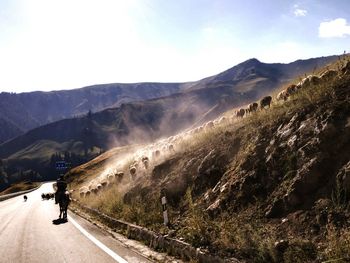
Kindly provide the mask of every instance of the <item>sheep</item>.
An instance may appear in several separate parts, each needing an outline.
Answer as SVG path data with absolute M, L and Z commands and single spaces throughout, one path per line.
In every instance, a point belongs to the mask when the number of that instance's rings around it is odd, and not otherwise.
M 174 146 L 175 145 L 171 144 L 169 145 L 168 146 L 168 150 L 171 152 L 175 152 Z
M 289 85 L 286 89 L 281 91 L 277 96 L 277 100 L 282 100 L 286 101 L 288 98 L 290 96 L 296 92 L 297 90 L 297 85 L 293 84 Z
M 317 85 L 321 82 L 321 78 L 317 77 L 319 76 L 312 75 L 310 75 L 300 81 L 296 86 L 296 89 L 304 88 L 308 87 L 312 85 Z
M 236 116 L 239 117 L 243 118 L 243 117 L 245 114 L 245 110 L 243 109 L 238 109 L 240 110 L 236 111 Z
M 104 179 L 100 181 L 100 184 L 103 186 L 101 187 L 106 187 L 108 185 L 108 181 Z
M 114 180 L 115 179 L 114 175 L 110 174 L 107 176 L 107 178 L 108 182 L 112 183 Z
M 310 77 L 309 75 L 309 80 L 311 85 L 316 85 L 320 84 L 321 80 L 318 76 L 312 75 Z
M 155 159 L 156 158 L 160 157 L 160 152 L 161 151 L 157 150 L 153 152 L 152 155 Z
M 224 116 L 220 118 L 219 121 L 220 124 L 225 123 L 227 120 L 228 119 Z
M 213 121 L 211 121 L 205 124 L 205 129 L 208 130 L 214 127 L 214 125 Z
M 149 158 L 145 156 L 146 157 L 142 157 L 142 162 L 144 165 L 145 169 L 148 169 L 149 165 Z
M 286 92 L 288 96 L 289 96 L 296 92 L 297 90 L 296 86 L 297 87 L 295 84 L 292 84 L 290 85 L 286 88 Z
M 119 184 L 122 180 L 124 176 L 124 172 L 117 172 L 116 175 L 117 181 Z
M 271 96 L 268 96 L 264 97 L 264 98 L 260 100 L 260 108 L 263 109 L 267 106 L 269 107 L 267 108 L 270 108 L 271 100 L 272 102 L 272 98 Z
M 82 196 L 82 198 L 86 196 L 86 192 L 90 189 L 86 186 L 81 187 L 79 190 L 79 194 L 81 198 Z
M 258 103 L 254 102 L 254 103 L 249 104 L 248 108 L 250 113 L 255 112 L 256 112 L 256 111 L 258 108 Z
M 139 166 L 139 164 L 135 159 L 132 164 L 133 167 L 134 165 L 137 169 Z
M 278 101 L 282 100 L 286 101 L 287 99 L 287 90 L 281 90 L 283 91 L 279 92 L 276 98 Z
M 334 79 L 338 74 L 338 72 L 334 70 L 329 70 L 325 71 L 325 72 L 321 74 L 320 79 L 323 81 L 328 81 Z
M 130 166 L 129 171 L 132 178 L 133 179 L 135 179 L 136 175 L 136 171 L 137 171 L 135 166 Z

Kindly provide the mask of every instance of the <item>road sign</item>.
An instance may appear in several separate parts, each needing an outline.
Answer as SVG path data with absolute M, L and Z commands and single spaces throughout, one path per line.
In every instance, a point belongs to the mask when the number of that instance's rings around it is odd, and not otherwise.
M 60 171 L 68 169 L 67 162 L 63 161 L 57 161 L 55 165 L 57 171 L 58 170 Z

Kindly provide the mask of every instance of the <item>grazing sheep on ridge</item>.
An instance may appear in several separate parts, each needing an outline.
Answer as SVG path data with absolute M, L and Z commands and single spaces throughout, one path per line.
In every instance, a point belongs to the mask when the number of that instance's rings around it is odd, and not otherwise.
M 277 100 L 283 100 L 285 101 L 293 94 L 298 91 L 297 85 L 292 84 L 290 85 L 285 89 L 280 92 L 277 96 Z
M 142 162 L 144 165 L 145 169 L 148 169 L 149 165 L 149 158 L 147 157 L 142 157 Z
M 214 125 L 213 121 L 211 121 L 205 124 L 205 129 L 208 130 L 214 127 Z
M 168 150 L 171 152 L 175 152 L 174 146 L 175 145 L 171 144 L 168 146 Z
M 124 176 L 124 173 L 123 172 L 119 172 L 116 174 L 117 182 L 120 183 L 121 182 Z
M 316 85 L 320 84 L 321 80 L 318 76 L 314 75 L 310 75 L 300 81 L 296 86 L 297 89 L 311 87 L 309 86 Z
M 156 158 L 160 157 L 160 152 L 161 151 L 157 150 L 153 152 L 152 155 L 155 159 Z
M 334 70 L 329 70 L 325 71 L 325 72 L 321 74 L 320 79 L 323 81 L 328 81 L 334 79 L 338 74 L 338 72 Z
M 258 108 L 258 103 L 254 102 L 254 103 L 249 104 L 248 108 L 250 113 L 256 112 Z
M 243 118 L 243 117 L 245 114 L 245 110 L 243 109 L 238 109 L 240 110 L 236 111 L 236 116 L 239 117 Z
M 267 105 L 269 109 L 270 108 L 271 100 L 272 102 L 272 98 L 271 96 L 268 96 L 264 97 L 264 98 L 260 100 L 260 107 L 261 109 L 265 109 L 265 108 Z
M 86 196 L 86 192 L 90 189 L 86 186 L 84 186 L 79 189 L 79 193 L 80 197 L 85 197 Z
M 110 174 L 107 176 L 107 178 L 108 182 L 112 183 L 114 180 L 115 179 L 114 175 Z
M 108 185 L 108 181 L 104 179 L 105 180 L 101 180 L 100 185 L 101 183 L 102 187 L 106 187 Z
M 277 98 L 276 96 L 277 101 L 282 101 L 280 100 L 286 101 L 287 99 L 287 92 L 286 90 L 282 90 L 282 91 L 278 93 Z
M 224 115 L 223 117 L 220 118 L 219 121 L 220 124 L 226 123 L 227 119 Z
M 131 166 L 129 169 L 130 174 L 133 180 L 134 178 L 135 180 L 136 175 L 136 171 L 137 171 L 135 166 Z

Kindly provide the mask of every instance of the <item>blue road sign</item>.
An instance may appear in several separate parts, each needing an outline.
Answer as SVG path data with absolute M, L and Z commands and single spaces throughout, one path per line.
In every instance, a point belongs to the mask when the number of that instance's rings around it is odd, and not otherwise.
M 68 168 L 67 163 L 64 161 L 57 161 L 55 165 L 56 166 L 56 170 L 64 170 Z

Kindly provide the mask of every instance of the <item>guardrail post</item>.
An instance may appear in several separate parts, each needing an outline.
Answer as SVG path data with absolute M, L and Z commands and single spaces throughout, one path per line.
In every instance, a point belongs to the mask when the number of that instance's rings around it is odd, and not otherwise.
M 164 221 L 164 225 L 167 226 L 169 225 L 169 221 L 167 209 L 167 201 L 165 196 L 164 195 L 161 199 L 163 214 Z

